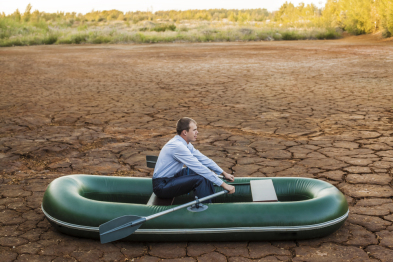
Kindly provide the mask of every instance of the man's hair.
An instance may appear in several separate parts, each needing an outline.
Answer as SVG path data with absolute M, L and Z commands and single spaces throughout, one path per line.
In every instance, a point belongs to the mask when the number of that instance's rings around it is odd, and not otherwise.
M 193 122 L 196 124 L 198 123 L 194 120 L 188 117 L 182 117 L 182 118 L 178 120 L 176 127 L 177 134 L 180 135 L 183 130 L 185 130 L 189 131 L 190 127 L 190 123 Z

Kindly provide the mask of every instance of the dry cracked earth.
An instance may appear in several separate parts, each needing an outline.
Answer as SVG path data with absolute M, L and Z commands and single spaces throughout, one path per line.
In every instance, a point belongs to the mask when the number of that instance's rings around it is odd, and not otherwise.
M 345 40 L 319 41 L 138 45 L 100 45 L 13 47 L 0 50 L 0 261 L 228 261 L 232 262 L 265 261 L 393 261 L 393 197 L 392 180 L 393 154 L 393 44 L 378 42 L 353 42 Z M 182 116 L 192 117 L 198 122 L 199 136 L 194 146 L 235 176 L 268 177 L 307 177 L 325 180 L 339 188 L 346 195 L 350 208 L 350 216 L 342 228 L 328 237 L 304 241 L 199 243 L 195 242 L 163 243 L 146 243 L 118 242 L 101 245 L 99 241 L 66 236 L 53 230 L 40 209 L 43 192 L 53 179 L 68 174 L 98 174 L 110 176 L 152 177 L 152 170 L 146 167 L 145 156 L 159 153 L 160 148 L 173 136 L 175 123 Z

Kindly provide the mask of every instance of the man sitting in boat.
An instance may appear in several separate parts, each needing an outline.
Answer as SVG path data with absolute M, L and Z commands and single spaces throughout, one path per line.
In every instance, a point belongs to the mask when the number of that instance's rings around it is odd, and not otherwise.
M 229 191 L 229 195 L 235 192 L 235 187 L 227 184 L 220 179 L 216 174 L 220 174 L 230 181 L 234 181 L 234 176 L 225 172 L 212 160 L 202 154 L 199 150 L 195 149 L 191 143 L 196 141 L 198 133 L 196 121 L 187 117 L 183 117 L 177 123 L 176 129 L 177 135 L 164 145 L 160 153 L 155 166 L 153 178 L 153 191 L 159 198 L 171 198 L 186 194 L 193 190 L 197 197 L 201 198 L 215 193 L 214 187 L 213 183 Z M 211 199 L 204 202 L 211 203 Z M 188 168 L 183 168 L 184 164 Z

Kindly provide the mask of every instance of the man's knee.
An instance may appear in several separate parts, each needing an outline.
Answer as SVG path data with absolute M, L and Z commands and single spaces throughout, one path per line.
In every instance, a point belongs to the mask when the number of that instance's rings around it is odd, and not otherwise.
M 196 186 L 204 185 L 205 186 L 207 185 L 208 187 L 211 183 L 212 185 L 212 182 L 206 178 L 202 176 L 198 175 L 196 175 L 194 179 L 195 179 L 195 182 Z
M 194 177 L 194 179 L 198 182 L 204 183 L 204 182 L 208 181 L 206 178 L 200 175 L 197 175 L 197 173 Z

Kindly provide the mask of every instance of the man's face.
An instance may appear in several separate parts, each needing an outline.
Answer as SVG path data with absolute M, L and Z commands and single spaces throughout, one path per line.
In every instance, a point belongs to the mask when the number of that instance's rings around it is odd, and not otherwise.
M 186 134 L 186 140 L 189 142 L 195 142 L 197 138 L 198 133 L 196 124 L 193 122 L 191 122 L 190 125 L 190 127 L 187 133 Z

